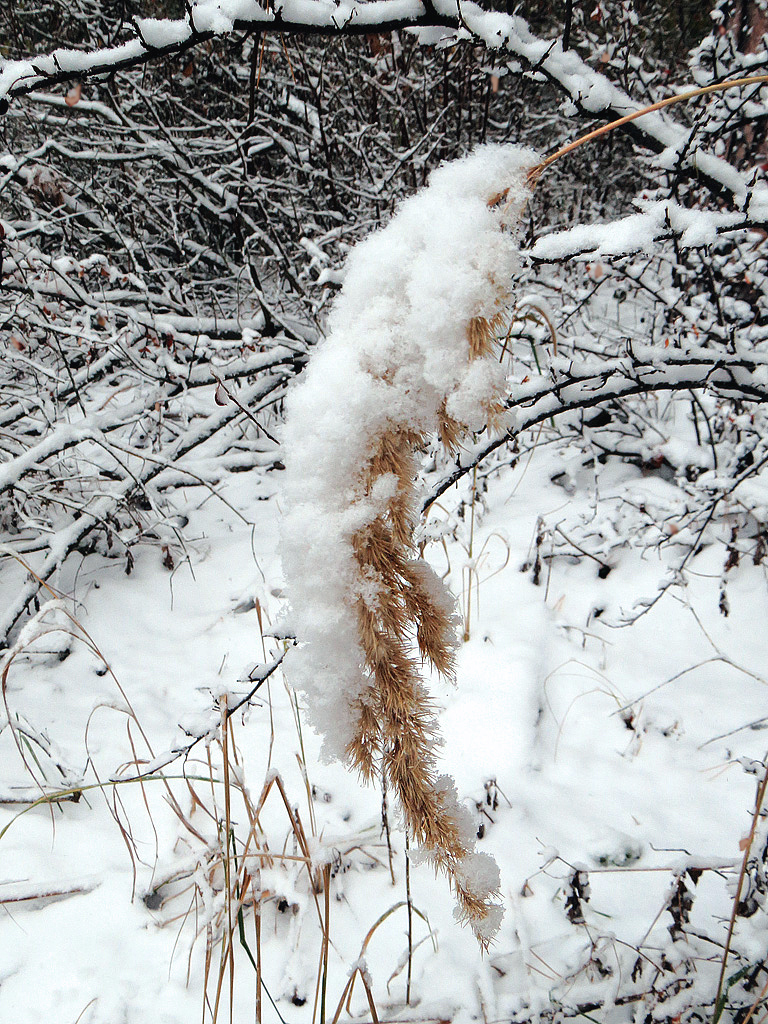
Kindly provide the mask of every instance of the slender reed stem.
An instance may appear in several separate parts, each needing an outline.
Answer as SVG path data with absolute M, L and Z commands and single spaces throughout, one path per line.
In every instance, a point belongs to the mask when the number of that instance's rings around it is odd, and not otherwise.
M 582 145 L 601 137 L 616 129 L 645 115 L 675 104 L 718 92 L 751 85 L 768 83 L 768 75 L 755 75 L 696 88 L 666 98 L 608 123 L 586 134 L 562 147 L 531 170 L 529 174 L 529 184 L 534 187 L 542 173 L 553 163 Z
M 468 550 L 469 566 L 467 572 L 467 594 L 466 611 L 463 635 L 462 639 L 465 643 L 470 640 L 471 620 L 471 608 L 473 579 L 475 575 L 475 571 L 472 565 L 475 524 L 475 510 L 477 479 L 477 467 L 473 468 L 471 503 L 470 526 L 470 534 Z
M 749 834 L 745 842 L 744 853 L 733 904 L 721 966 L 717 991 L 715 999 L 712 1024 L 717 1024 L 724 1008 L 725 996 L 723 991 L 728 960 L 735 928 L 735 924 L 750 855 L 768 784 L 768 767 L 765 772 L 757 790 L 754 811 Z
M 405 874 L 406 896 L 408 927 L 408 956 L 406 986 L 406 1005 L 410 1006 L 412 975 L 413 937 L 413 907 L 410 883 L 410 848 L 409 831 L 406 826 L 405 833 Z
M 388 855 L 388 863 L 392 885 L 396 885 L 393 863 L 393 853 L 391 841 L 391 832 L 388 817 L 388 798 L 386 776 L 382 774 L 381 783 L 382 781 L 382 826 L 386 839 Z
M 322 975 L 320 1009 L 320 1024 L 326 1024 L 326 1004 L 328 971 L 330 912 L 330 865 L 326 865 L 324 869 L 324 920 L 322 958 Z

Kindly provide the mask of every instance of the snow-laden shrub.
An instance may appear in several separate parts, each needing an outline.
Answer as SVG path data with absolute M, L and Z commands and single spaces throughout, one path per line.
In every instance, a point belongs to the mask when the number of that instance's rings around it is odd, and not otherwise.
M 283 558 L 300 648 L 292 662 L 292 682 L 306 693 L 312 722 L 324 736 L 327 756 L 346 761 L 368 779 L 381 774 L 398 796 L 407 827 L 433 862 L 448 873 L 458 900 L 458 912 L 486 945 L 498 927 L 502 912 L 490 899 L 498 887 L 498 872 L 490 857 L 474 853 L 473 829 L 458 803 L 452 781 L 436 774 L 437 721 L 419 670 L 424 659 L 444 676 L 452 676 L 457 639 L 453 598 L 425 561 L 416 557 L 412 537 L 415 515 L 415 453 L 434 431 L 450 450 L 469 431 L 501 427 L 504 418 L 505 374 L 492 348 L 493 333 L 508 305 L 518 257 L 513 230 L 528 195 L 527 173 L 536 163 L 535 153 L 518 147 L 483 146 L 466 158 L 443 166 L 431 176 L 428 187 L 404 203 L 389 225 L 355 248 L 348 259 L 345 282 L 330 317 L 329 332 L 288 401 L 285 440 L 286 477 Z

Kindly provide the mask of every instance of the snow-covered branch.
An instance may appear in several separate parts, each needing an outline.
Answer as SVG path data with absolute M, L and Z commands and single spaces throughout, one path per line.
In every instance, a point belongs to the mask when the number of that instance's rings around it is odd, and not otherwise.
M 626 254 L 655 251 L 657 242 L 675 239 L 681 249 L 701 247 L 714 244 L 721 236 L 762 228 L 768 221 L 768 189 L 761 188 L 758 192 L 751 190 L 745 198 L 743 210 L 733 211 L 691 209 L 671 200 L 637 201 L 639 212 L 604 223 L 582 224 L 541 236 L 527 254 L 536 261 L 551 262 L 586 255 L 609 258 Z
M 662 353 L 656 348 L 630 347 L 623 357 L 583 363 L 553 358 L 549 374 L 513 387 L 507 405 L 515 414 L 514 425 L 506 435 L 477 443 L 461 452 L 454 467 L 432 489 L 422 504 L 423 512 L 451 487 L 495 452 L 527 430 L 539 424 L 606 405 L 618 399 L 659 393 L 703 389 L 732 398 L 768 404 L 768 357 L 764 354 L 716 354 L 706 348 L 684 352 L 668 350 Z
M 184 19 L 134 19 L 135 38 L 120 45 L 92 51 L 57 49 L 50 54 L 0 65 L 0 98 L 21 95 L 48 85 L 133 68 L 157 58 L 181 54 L 212 39 L 236 31 L 273 31 L 285 34 L 355 35 L 423 26 L 456 29 L 460 23 L 455 5 L 442 14 L 433 3 L 422 4 L 419 0 L 370 0 L 337 4 L 326 0 L 284 0 L 274 5 L 262 5 L 255 0 L 191 0 Z
M 592 119 L 614 120 L 639 110 L 642 106 L 611 80 L 585 62 L 573 48 L 564 48 L 562 39 L 539 39 L 521 17 L 485 10 L 469 0 L 460 4 L 455 0 L 377 0 L 333 2 L 329 0 L 288 0 L 263 6 L 255 0 L 190 0 L 185 19 L 134 19 L 135 38 L 119 45 L 95 50 L 58 49 L 50 54 L 0 63 L 0 101 L 63 82 L 108 74 L 135 67 L 154 59 L 182 53 L 213 38 L 237 31 L 256 32 L 276 31 L 286 35 L 352 35 L 408 29 L 416 30 L 426 42 L 478 42 L 507 62 L 510 72 L 522 71 L 548 81 L 567 98 L 574 111 Z M 672 161 L 679 157 L 679 169 L 706 184 L 713 192 L 730 195 L 743 204 L 749 193 L 750 179 L 725 159 L 691 145 L 691 130 L 658 110 L 624 126 L 635 141 Z

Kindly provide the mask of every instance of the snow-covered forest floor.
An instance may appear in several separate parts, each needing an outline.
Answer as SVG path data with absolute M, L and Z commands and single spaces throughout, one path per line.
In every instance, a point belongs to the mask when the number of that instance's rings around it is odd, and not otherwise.
M 768 1017 L 767 633 L 768 408 L 768 47 L 761 5 L 721 0 L 709 18 L 691 1 L 522 4 L 522 16 L 467 1 L 188 0 L 12 0 L 0 13 L 0 1020 L 23 1024 L 262 1024 L 564 1024 L 766 1024 Z M 416 554 L 450 587 L 460 619 L 456 659 L 441 587 Z M 575 151 L 564 144 L 608 122 L 613 130 Z M 486 953 L 478 943 L 494 931 L 497 896 L 505 917 Z M 470 826 L 455 805 L 440 772 L 453 778 Z M 375 777 L 368 786 L 342 760 Z
M 256 804 L 266 781 L 281 778 L 294 819 L 273 785 L 254 832 L 249 873 L 262 897 L 260 952 L 265 1020 L 311 1020 L 328 922 L 326 1016 L 332 1018 L 352 967 L 365 957 L 379 1019 L 497 1021 L 565 1008 L 571 1014 L 619 997 L 628 1020 L 637 998 L 667 1014 L 695 993 L 713 998 L 757 785 L 751 762 L 765 757 L 765 567 L 744 565 L 727 591 L 730 615 L 721 613 L 722 548 L 706 544 L 688 563 L 684 578 L 631 625 L 620 625 L 655 597 L 675 556 L 672 516 L 658 523 L 669 543 L 645 548 L 628 537 L 606 562 L 554 552 L 544 530 L 585 519 L 605 532 L 627 506 L 674 509 L 680 491 L 656 469 L 585 461 L 582 452 L 552 441 L 546 426 L 521 438 L 523 453 L 476 480 L 444 495 L 429 521 L 444 540 L 425 549 L 438 573 L 447 572 L 466 614 L 471 582 L 470 637 L 461 648 L 456 688 L 434 681 L 445 739 L 441 760 L 478 822 L 479 848 L 493 853 L 501 867 L 505 921 L 491 952 L 483 959 L 470 932 L 453 922 L 450 891 L 426 866 L 410 868 L 411 925 L 402 834 L 391 807 L 389 847 L 382 825 L 382 797 L 337 766 L 318 763 L 318 743 L 276 669 L 250 709 L 229 719 L 229 813 L 237 858 L 252 824 L 240 791 Z M 226 935 L 228 910 L 220 858 L 226 789 L 221 744 L 202 740 L 167 764 L 162 781 L 118 784 L 145 762 L 184 747 L 216 719 L 211 709 L 224 694 L 230 706 L 253 686 L 248 675 L 285 648 L 269 634 L 281 611 L 282 578 L 277 548 L 281 474 L 252 472 L 227 476 L 216 492 L 186 485 L 175 493 L 175 513 L 188 519 L 181 545 L 162 549 L 159 543 L 138 548 L 129 577 L 122 558 L 72 557 L 50 585 L 64 600 L 39 616 L 42 635 L 22 643 L 3 680 L 10 725 L 2 733 L 2 1020 L 189 1022 L 201 1013 L 209 955 L 208 999 L 214 1003 L 221 949 L 206 946 L 206 928 Z M 250 893 L 242 893 L 243 944 L 234 921 L 234 1019 L 253 1019 L 257 939 Z M 766 941 L 762 915 L 739 919 L 728 977 Z M 37 783 L 57 789 L 101 782 L 78 799 L 34 806 L 22 802 Z M 355 1014 L 370 1014 L 360 982 L 350 1004 Z

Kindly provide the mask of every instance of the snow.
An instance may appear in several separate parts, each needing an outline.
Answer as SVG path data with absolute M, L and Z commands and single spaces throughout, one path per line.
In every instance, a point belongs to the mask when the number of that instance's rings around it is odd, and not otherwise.
M 682 248 L 691 248 L 713 243 L 720 234 L 733 230 L 744 223 L 744 215 L 734 212 L 688 209 L 670 200 L 654 202 L 638 202 L 640 212 L 602 224 L 580 224 L 568 229 L 547 234 L 538 239 L 530 251 L 531 258 L 542 260 L 559 260 L 582 254 L 613 256 L 636 252 L 653 252 L 655 240 L 667 237 L 672 230 L 679 236 L 679 243 Z
M 221 853 L 227 856 L 220 712 L 266 680 L 252 700 L 230 719 L 232 832 L 260 903 L 264 1021 L 310 1022 L 325 924 L 320 868 L 329 872 L 328 1020 L 354 970 L 364 972 L 382 1019 L 471 1021 L 547 1015 L 558 1002 L 573 1012 L 634 976 L 635 960 L 662 957 L 675 982 L 688 956 L 700 979 L 717 974 L 739 866 L 765 756 L 765 571 L 747 558 L 728 579 L 728 616 L 719 607 L 728 519 L 716 524 L 722 544 L 688 524 L 686 482 L 609 457 L 602 466 L 574 441 L 549 446 L 545 420 L 556 407 L 550 377 L 512 386 L 519 424 L 544 424 L 519 436 L 527 456 L 481 470 L 479 497 L 465 478 L 430 507 L 424 531 L 424 582 L 434 600 L 461 605 L 467 637 L 458 648 L 456 684 L 429 676 L 443 735 L 440 786 L 478 851 L 462 860 L 463 880 L 478 895 L 500 892 L 507 916 L 494 908 L 476 930 L 495 941 L 484 960 L 471 933 L 456 924 L 445 882 L 405 846 L 397 812 L 390 803 L 391 852 L 381 828 L 381 792 L 364 788 L 337 763 L 350 733 L 349 704 L 365 683 L 349 594 L 375 603 L 380 581 L 361 577 L 348 541 L 393 498 L 398 478 L 384 472 L 365 495 L 359 481 L 372 437 L 395 424 L 431 431 L 441 404 L 470 430 L 482 427 L 480 408 L 499 385 L 500 373 L 488 360 L 466 360 L 466 323 L 494 305 L 499 281 L 511 282 L 519 258 L 513 234 L 500 231 L 489 182 L 516 185 L 522 203 L 522 172 L 534 154 L 494 149 L 437 173 L 425 191 L 325 281 L 344 284 L 331 320 L 331 334 L 288 404 L 285 481 L 273 474 L 220 472 L 219 501 L 179 473 L 175 507 L 186 521 L 184 559 L 171 571 L 151 544 L 139 549 L 130 578 L 116 558 L 95 552 L 66 554 L 79 525 L 52 537 L 47 557 L 29 556 L 34 571 L 54 565 L 54 596 L 29 619 L 3 662 L 0 903 L 0 1019 L 181 1024 L 205 1014 L 206 942 L 214 954 L 207 999 L 213 1000 L 226 913 Z M 741 223 L 742 213 L 692 211 L 668 203 L 647 205 L 623 221 L 544 236 L 528 255 L 550 261 L 581 253 L 613 256 L 648 248 L 672 225 L 685 245 L 702 246 Z M 542 59 L 590 109 L 622 101 L 573 55 L 544 49 L 513 19 L 466 5 L 467 24 L 529 59 Z M 765 522 L 768 494 L 758 476 L 738 484 L 714 465 L 688 432 L 667 431 L 642 457 L 703 469 L 700 484 Z M 588 396 L 598 377 L 619 396 L 635 370 L 624 353 L 611 360 L 549 359 L 554 382 L 573 372 L 568 394 Z M 103 419 L 59 428 L 28 453 L 0 464 L 2 487 L 60 444 L 95 436 Z M 697 349 L 666 353 L 635 346 L 642 374 L 684 384 Z M 199 29 L 228 32 L 236 19 L 269 16 L 250 1 L 213 4 L 193 5 Z M 235 930 L 234 1020 L 254 1017 L 254 974 Z M 380 17 L 383 7 L 290 2 L 282 9 L 295 18 Z M 765 958 L 763 911 L 736 923 L 736 955 Z M 693 895 L 690 935 L 672 940 L 670 902 L 682 879 Z M 598 560 L 555 546 L 555 526 L 567 537 L 574 521 L 593 530 Z M 158 330 L 198 334 L 225 322 L 165 316 L 147 320 Z M 8 618 L 28 569 L 17 563 L 3 577 L 0 599 Z M 738 343 L 737 354 L 753 361 L 730 372 L 765 386 L 765 357 Z M 153 46 L 172 45 L 182 28 L 143 22 Z M 246 890 L 239 889 L 247 940 L 255 951 L 254 913 Z M 687 993 L 668 990 L 662 1009 L 670 1018 L 686 1007 Z M 411 1006 L 406 1001 L 410 900 L 414 906 Z M 636 532 L 633 508 L 655 516 L 653 540 Z M 0 92 L 31 68 L 6 62 L 0 71 Z M 658 116 L 650 126 L 676 154 L 679 139 Z M 675 538 L 697 544 L 683 574 L 678 567 Z M 371 1013 L 359 980 L 350 1005 L 354 1017 Z M 243 359 L 243 376 L 274 359 L 274 351 Z M 303 647 L 287 654 L 281 621 L 293 626 Z M 87 786 L 75 803 L 60 791 L 81 781 Z M 707 170 L 741 188 L 712 157 Z M 579 889 L 583 925 L 567 913 Z M 467 465 L 477 446 L 469 438 L 457 459 Z M 687 305 L 680 314 L 696 324 L 701 311 Z M 519 301 L 553 311 L 528 292 Z M 90 56 L 64 58 L 86 70 Z M 258 383 L 240 396 L 258 402 Z M 138 415 L 148 397 L 130 396 Z
M 736 759 L 762 759 L 765 733 L 746 729 L 720 741 L 712 738 L 764 716 L 764 684 L 723 663 L 712 662 L 665 685 L 677 672 L 702 660 L 702 633 L 687 608 L 670 597 L 628 631 L 585 621 L 597 602 L 611 615 L 639 593 L 649 593 L 663 566 L 627 552 L 607 580 L 599 580 L 588 563 L 552 565 L 547 594 L 521 571 L 538 514 L 557 513 L 563 493 L 550 482 L 558 457 L 546 448 L 536 451 L 529 471 L 511 470 L 492 481 L 488 515 L 478 528 L 480 540 L 502 528 L 512 556 L 505 571 L 482 583 L 470 640 L 461 647 L 457 689 L 436 682 L 444 734 L 443 765 L 456 778 L 460 799 L 487 827 L 478 848 L 497 859 L 508 913 L 486 963 L 467 932 L 452 921 L 450 899 L 427 865 L 411 867 L 412 898 L 440 939 L 436 952 L 423 919 L 416 916 L 413 985 L 421 1014 L 465 1021 L 479 1011 L 478 985 L 502 1017 L 522 1007 L 546 1006 L 551 983 L 541 974 L 542 960 L 562 975 L 579 965 L 582 929 L 567 922 L 562 895 L 573 863 L 587 866 L 592 893 L 584 912 L 593 931 L 608 925 L 619 942 L 640 943 L 664 901 L 672 876 L 687 867 L 728 868 L 739 861 L 738 842 L 747 829 L 754 784 Z M 13 898 L 2 923 L 5 958 L 0 1015 L 23 1024 L 48 1016 L 73 1021 L 86 1007 L 89 1024 L 151 1020 L 180 1024 L 200 1014 L 204 948 L 190 923 L 162 922 L 187 908 L 183 896 L 161 911 L 141 901 L 170 869 L 180 870 L 184 831 L 162 797 L 162 782 L 144 786 L 161 850 L 137 787 L 121 787 L 122 810 L 140 847 L 134 899 L 131 862 L 116 824 L 97 790 L 76 804 L 37 808 L 16 821 L 4 837 L 0 897 Z M 78 615 L 105 656 L 157 751 L 176 746 L 177 723 L 196 706 L 204 716 L 214 685 L 237 690 L 242 667 L 262 650 L 255 613 L 231 614 L 244 595 L 258 596 L 268 620 L 280 615 L 282 581 L 277 555 L 278 505 L 254 501 L 254 482 L 240 473 L 227 480 L 225 493 L 254 520 L 255 532 L 194 488 L 184 490 L 191 529 L 191 565 L 170 576 L 150 549 L 140 552 L 130 579 L 112 561 L 93 554 L 59 575 L 56 584 L 76 598 Z M 391 884 L 378 824 L 378 797 L 338 767 L 319 764 L 319 740 L 305 726 L 300 744 L 287 696 L 278 683 L 266 697 L 235 728 L 243 776 L 254 793 L 278 771 L 306 821 L 306 790 L 294 756 L 303 747 L 313 788 L 317 861 L 358 845 L 334 879 L 329 987 L 335 1003 L 371 926 L 404 896 L 403 841 L 394 824 L 395 888 Z M 68 764 L 86 768 L 86 747 L 102 779 L 132 759 L 122 713 L 112 710 L 115 683 L 81 642 L 66 661 L 48 661 L 30 651 L 15 658 L 7 678 L 8 706 L 56 739 Z M 262 950 L 266 984 L 290 1024 L 309 1019 L 320 934 L 306 882 L 286 865 L 261 872 L 261 889 L 274 894 L 265 905 Z M 752 625 L 768 611 L 757 568 L 731 589 L 732 615 L 718 616 L 710 574 L 714 564 L 704 550 L 689 583 L 687 600 L 725 653 L 759 675 L 765 652 L 764 637 Z M 404 954 L 405 910 L 400 908 L 377 928 L 365 953 L 378 1010 L 396 1016 L 403 1009 L 405 972 L 385 984 Z M 695 905 L 727 915 L 727 893 L 714 874 L 705 871 Z M 250 967 L 239 945 L 235 1003 L 246 1018 L 253 997 Z M 276 850 L 292 835 L 284 816 L 268 801 L 262 814 Z M 30 781 L 3 732 L 5 787 Z M 449 536 L 453 589 L 461 595 L 460 544 Z M 589 506 L 590 489 L 579 475 L 571 504 Z M 66 956 L 39 969 L 40 948 L 66 950 Z M 638 476 L 627 482 L 648 501 L 652 481 Z M 637 717 L 631 730 L 616 712 L 629 702 Z M 604 503 L 621 484 L 608 474 L 601 488 Z M 64 896 L 54 901 L 40 898 L 53 879 Z M 187 775 L 206 775 L 203 762 L 187 762 Z M 186 811 L 185 783 L 170 782 Z M 290 1004 L 294 991 L 309 1000 L 303 1009 Z M 3 806 L 0 821 L 8 825 L 16 809 Z M 668 913 L 651 941 L 663 941 Z M 266 767 L 273 728 L 272 768 Z M 265 999 L 265 1019 L 277 1020 Z M 361 989 L 352 1006 L 366 1006 Z M 482 885 L 497 884 L 490 869 Z
M 333 2 L 329 0 L 281 0 L 273 11 L 254 0 L 191 0 L 187 19 L 143 19 L 138 22 L 139 37 L 118 46 L 89 51 L 57 49 L 53 54 L 24 61 L 11 61 L 0 58 L 0 98 L 64 71 L 75 75 L 105 72 L 141 59 L 148 49 L 182 47 L 195 32 L 203 36 L 228 34 L 238 25 L 272 24 L 279 19 L 283 24 L 341 30 L 348 24 L 372 26 L 402 22 L 416 24 L 425 17 L 425 7 L 417 0 L 377 0 Z M 509 55 L 510 68 L 517 68 L 521 62 L 558 84 L 572 104 L 596 114 L 609 112 L 617 118 L 635 112 L 641 108 L 606 77 L 583 61 L 572 48 L 564 52 L 560 41 L 537 38 L 522 18 L 484 10 L 470 0 L 464 0 L 460 10 L 455 0 L 433 0 L 435 13 L 456 25 L 453 29 L 418 28 L 424 41 L 476 37 L 493 50 L 502 50 Z M 753 191 L 751 178 L 719 157 L 692 146 L 684 163 L 719 184 L 741 203 L 750 202 L 750 212 L 756 222 L 763 220 L 768 197 L 764 183 Z M 669 162 L 675 153 L 689 150 L 688 130 L 658 111 L 641 116 L 634 125 L 662 147 L 661 163 Z
M 190 25 L 183 19 L 174 21 L 166 19 L 142 18 L 134 22 L 141 39 L 148 47 L 159 49 L 166 47 L 179 45 L 187 40 L 191 35 Z

